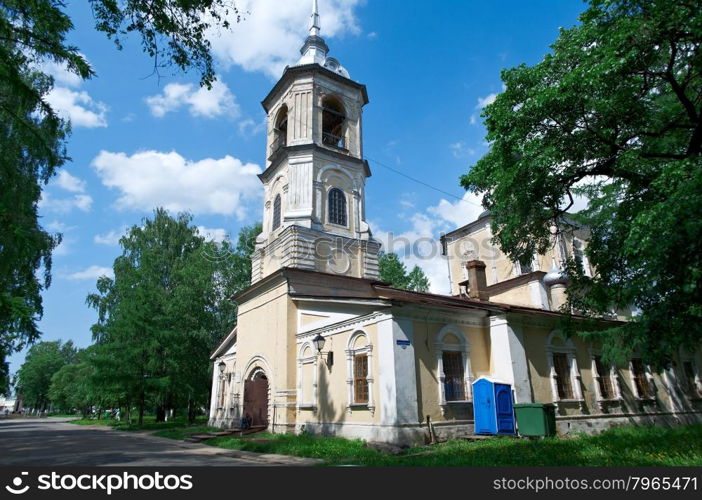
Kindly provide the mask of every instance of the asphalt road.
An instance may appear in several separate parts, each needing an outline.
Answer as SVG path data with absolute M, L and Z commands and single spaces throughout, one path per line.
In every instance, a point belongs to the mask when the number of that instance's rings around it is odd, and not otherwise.
M 153 467 L 176 466 L 253 466 L 308 465 L 316 461 L 276 455 L 265 455 L 229 450 L 157 437 L 141 432 L 115 431 L 101 426 L 81 426 L 68 423 L 66 419 L 40 418 L 8 419 L 0 418 L 0 465 L 7 466 L 149 466 Z

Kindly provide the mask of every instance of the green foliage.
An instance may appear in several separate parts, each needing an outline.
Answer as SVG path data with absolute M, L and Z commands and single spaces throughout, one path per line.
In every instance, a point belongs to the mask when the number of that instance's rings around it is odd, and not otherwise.
M 25 360 L 19 371 L 16 386 L 16 393 L 23 398 L 25 407 L 33 408 L 42 411 L 48 408 L 50 400 L 50 388 L 53 376 L 65 366 L 77 361 L 78 352 L 70 340 L 63 344 L 59 341 L 43 342 L 34 345 L 30 348 Z
M 142 227 L 134 226 L 120 242 L 123 252 L 114 262 L 114 278 L 102 277 L 97 282 L 98 293 L 88 295 L 87 302 L 98 311 L 98 321 L 92 328 L 95 342 L 94 355 L 90 361 L 95 371 L 91 382 L 101 389 L 97 393 L 109 396 L 113 406 L 139 406 L 139 424 L 147 403 L 162 408 L 190 408 L 192 418 L 196 407 L 206 406 L 210 379 L 208 356 L 234 325 L 237 307 L 229 298 L 248 285 L 250 277 L 250 263 L 248 253 L 261 225 L 243 229 L 235 249 L 227 240 L 218 246 L 200 236 L 188 213 L 172 217 L 163 209 L 156 209 L 153 219 L 144 219 Z
M 60 242 L 62 236 L 49 234 L 39 224 L 37 210 L 42 187 L 67 160 L 66 140 L 70 132 L 70 125 L 58 117 L 44 99 L 53 86 L 52 78 L 41 72 L 41 65 L 47 61 L 56 63 L 85 80 L 95 74 L 77 48 L 65 40 L 74 26 L 65 11 L 65 2 L 56 0 L 0 0 L 0 174 L 0 394 L 8 390 L 8 367 L 5 359 L 10 354 L 37 340 L 41 336 L 36 324 L 43 314 L 41 292 L 50 285 L 52 251 Z M 236 9 L 230 0 L 90 0 L 97 30 L 102 31 L 120 47 L 122 39 L 132 32 L 140 37 L 143 50 L 154 58 L 154 72 L 169 65 L 184 70 L 195 68 L 200 72 L 202 85 L 210 87 L 215 77 L 209 43 L 205 37 L 206 31 L 217 27 L 228 29 L 230 14 L 240 21 Z
M 505 91 L 483 111 L 491 149 L 460 181 L 465 188 L 484 194 L 484 206 L 491 212 L 496 243 L 514 260 L 527 261 L 534 252 L 544 252 L 552 243 L 551 226 L 573 223 L 589 226 L 592 234 L 586 253 L 597 274 L 588 278 L 571 258 L 566 268 L 571 281 L 567 311 L 573 308 L 593 317 L 609 316 L 612 310 L 635 306 L 640 312 L 631 323 L 591 334 L 604 341 L 607 357 L 620 360 L 638 348 L 648 363 L 664 366 L 679 348 L 696 350 L 702 333 L 702 232 L 700 188 L 702 184 L 702 11 L 695 1 L 593 0 L 575 28 L 563 29 L 545 60 L 531 67 L 523 65 L 502 72 Z M 575 194 L 586 194 L 590 200 L 588 209 L 570 218 L 565 216 Z
M 406 267 L 399 259 L 398 254 L 381 252 L 379 255 L 379 272 L 381 281 L 389 283 L 396 288 L 425 292 L 429 291 L 430 283 L 428 278 L 420 267 L 415 265 L 410 273 L 408 273 Z
M 685 427 L 665 428 L 634 426 L 611 429 L 600 434 L 575 436 L 568 439 L 548 438 L 537 441 L 522 439 L 498 438 L 482 441 L 469 441 L 455 440 L 430 447 L 410 447 L 398 456 L 388 455 L 367 447 L 359 440 L 349 440 L 335 437 L 299 436 L 288 434 L 256 434 L 249 437 L 221 437 L 208 440 L 207 444 L 229 449 L 238 449 L 256 452 L 285 454 L 323 459 L 325 465 L 404 466 L 520 466 L 527 464 L 535 466 L 702 466 L 702 425 Z
M 183 71 L 193 68 L 197 69 L 201 76 L 201 85 L 210 87 L 215 78 L 214 69 L 207 32 L 215 28 L 230 29 L 229 18 L 234 17 L 238 23 L 241 19 L 233 0 L 221 0 L 90 0 L 97 29 L 105 33 L 121 50 L 123 37 L 135 32 L 140 36 L 143 50 L 154 59 L 154 72 L 158 73 L 161 68 L 175 66 Z

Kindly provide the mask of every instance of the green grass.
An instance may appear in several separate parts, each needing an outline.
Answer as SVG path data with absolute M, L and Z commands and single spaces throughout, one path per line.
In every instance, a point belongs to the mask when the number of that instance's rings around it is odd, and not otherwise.
M 456 440 L 429 447 L 425 446 L 409 448 L 400 456 L 387 455 L 366 447 L 362 441 L 328 437 L 260 433 L 243 438 L 221 437 L 208 440 L 207 444 L 225 448 L 259 452 L 284 454 L 322 459 L 326 465 L 405 466 L 659 466 L 702 466 L 702 425 L 675 428 L 639 427 L 623 427 L 609 430 L 599 435 L 580 435 L 568 438 L 550 438 L 538 440 L 499 438 L 475 442 Z

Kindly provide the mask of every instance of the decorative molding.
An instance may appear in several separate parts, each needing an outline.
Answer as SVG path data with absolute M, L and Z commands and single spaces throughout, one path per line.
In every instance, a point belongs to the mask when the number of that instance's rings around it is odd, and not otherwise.
M 351 414 L 354 408 L 364 407 L 368 409 L 371 415 L 374 415 L 375 407 L 373 393 L 374 388 L 373 367 L 373 346 L 371 342 L 371 338 L 365 330 L 360 329 L 350 336 L 347 345 L 345 352 L 347 360 L 347 414 Z M 366 380 L 368 387 L 368 399 L 366 403 L 356 403 L 354 391 L 354 357 L 359 354 L 367 354 L 367 371 Z M 364 336 L 366 340 L 366 346 L 357 349 L 353 349 L 356 339 Z
M 473 379 L 470 358 L 470 342 L 456 324 L 447 324 L 437 334 L 434 345 L 436 357 L 436 373 L 438 381 L 439 404 L 441 409 L 441 415 L 445 417 L 447 406 L 454 403 L 470 403 L 473 401 L 472 388 Z M 445 391 L 445 374 L 443 364 L 443 355 L 444 351 L 448 351 L 461 352 L 464 368 L 464 386 L 465 400 L 457 400 L 447 401 Z M 444 337 L 448 334 L 454 334 L 459 340 L 460 344 L 444 344 Z

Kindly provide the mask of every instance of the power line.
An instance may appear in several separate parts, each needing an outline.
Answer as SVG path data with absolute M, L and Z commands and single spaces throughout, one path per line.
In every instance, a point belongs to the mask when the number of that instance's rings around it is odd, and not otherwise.
M 374 163 L 391 171 L 392 172 L 408 179 L 445 195 L 466 203 L 482 208 L 482 205 L 470 201 L 458 196 L 454 194 L 443 190 L 425 182 L 419 179 L 413 177 L 401 171 L 387 165 L 379 161 L 366 156 L 366 159 Z

